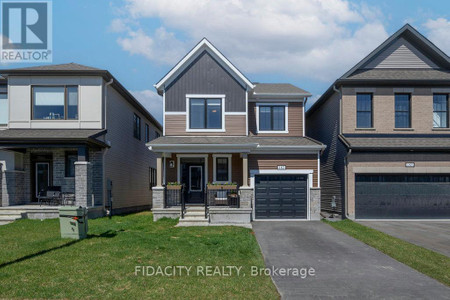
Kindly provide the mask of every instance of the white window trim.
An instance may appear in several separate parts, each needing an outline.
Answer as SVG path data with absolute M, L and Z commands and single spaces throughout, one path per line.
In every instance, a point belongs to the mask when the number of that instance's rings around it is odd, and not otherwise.
M 187 94 L 186 97 L 186 132 L 225 132 L 225 95 L 221 94 L 220 95 L 216 94 Z M 221 107 L 222 123 L 222 127 L 219 129 L 191 129 L 189 125 L 190 125 L 190 99 L 192 98 L 202 98 L 217 99 L 221 99 Z
M 230 154 L 213 154 L 213 182 L 216 183 L 231 183 L 232 181 L 232 155 Z M 228 158 L 228 180 L 226 181 L 217 181 L 216 178 L 216 159 L 219 158 Z
M 288 103 L 256 103 L 256 119 L 257 133 L 289 133 L 288 122 Z M 259 106 L 283 106 L 285 107 L 284 112 L 285 110 L 285 130 L 283 131 L 269 130 L 262 130 L 264 131 L 259 130 Z

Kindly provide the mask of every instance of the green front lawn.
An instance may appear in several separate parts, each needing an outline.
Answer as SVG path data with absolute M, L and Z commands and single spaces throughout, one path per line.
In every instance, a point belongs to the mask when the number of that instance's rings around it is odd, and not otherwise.
M 326 223 L 339 230 L 388 255 L 400 262 L 449 286 L 450 286 L 450 258 L 446 256 L 388 235 L 379 231 L 349 220 L 342 220 L 344 221 L 334 222 L 325 221 Z
M 41 221 L 37 220 L 22 220 L 0 227 L 0 298 L 129 298 L 164 298 L 168 299 L 181 298 L 236 298 L 269 299 L 280 298 L 270 278 L 266 276 L 250 276 L 250 266 L 264 267 L 264 262 L 257 242 L 251 230 L 237 227 L 191 227 L 175 228 L 176 220 L 164 219 L 153 223 L 151 212 L 130 215 L 113 217 L 111 221 L 106 218 L 89 221 L 90 235 L 88 239 L 77 241 L 59 238 L 59 223 L 57 219 Z M 137 266 L 192 266 L 191 275 L 171 276 L 135 276 L 135 267 Z M 206 267 L 204 274 L 195 274 L 198 266 L 243 266 L 240 277 L 234 272 L 232 276 L 206 276 Z

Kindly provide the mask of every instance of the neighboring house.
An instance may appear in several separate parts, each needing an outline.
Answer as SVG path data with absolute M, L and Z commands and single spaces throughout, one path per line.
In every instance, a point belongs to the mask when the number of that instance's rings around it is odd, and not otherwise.
M 105 206 L 109 208 L 112 199 L 113 212 L 117 213 L 147 208 L 151 206 L 151 188 L 155 184 L 156 164 L 155 154 L 149 151 L 145 144 L 162 134 L 162 127 L 152 116 L 108 71 L 72 63 L 68 64 L 1 70 L 0 72 L 5 78 L 0 84 L 0 181 L 2 185 L 0 200 L 2 207 L 36 203 L 39 194 L 49 189 L 60 189 L 68 199 L 75 197 L 75 205 L 88 206 L 93 211 L 103 212 Z
M 350 218 L 363 219 L 421 219 L 450 218 L 450 135 L 449 120 L 450 58 L 410 25 L 405 25 L 365 58 L 336 81 L 307 112 L 307 134 L 325 144 L 327 148 L 321 158 L 322 209 L 344 213 Z M 333 202 L 337 202 L 337 208 L 332 207 Z
M 248 223 L 252 219 L 319 219 L 320 180 L 319 157 L 325 146 L 305 136 L 304 131 L 304 105 L 310 93 L 289 84 L 260 84 L 251 82 L 207 40 L 203 39 L 165 76 L 155 86 L 159 94 L 163 96 L 164 135 L 149 143 L 149 148 L 158 154 L 157 173 L 157 186 L 153 188 L 153 210 L 155 219 L 163 217 L 179 217 L 181 212 L 182 219 L 192 211 L 192 220 L 215 223 Z M 171 181 L 183 185 L 183 190 L 176 190 Z M 220 186 L 225 183 L 235 183 L 238 187 Z

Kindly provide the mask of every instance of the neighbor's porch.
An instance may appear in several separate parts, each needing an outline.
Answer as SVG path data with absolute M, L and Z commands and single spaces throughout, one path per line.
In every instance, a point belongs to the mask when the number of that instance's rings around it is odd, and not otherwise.
M 155 220 L 164 217 L 180 218 L 184 219 L 189 208 L 195 207 L 198 215 L 200 211 L 200 207 L 203 208 L 204 218 L 211 223 L 249 223 L 250 219 L 253 190 L 248 185 L 248 158 L 247 153 L 210 153 L 204 154 L 182 153 L 162 153 L 157 159 L 156 181 L 158 185 L 153 188 L 153 210 Z
M 66 145 L 62 147 L 53 147 L 46 145 L 38 145 L 34 147 L 11 147 L 0 149 L 0 181 L 1 185 L 0 196 L 1 207 L 16 207 L 21 209 L 30 209 L 34 212 L 35 206 L 46 206 L 54 208 L 60 205 L 73 205 L 89 207 L 103 206 L 102 150 L 85 146 Z

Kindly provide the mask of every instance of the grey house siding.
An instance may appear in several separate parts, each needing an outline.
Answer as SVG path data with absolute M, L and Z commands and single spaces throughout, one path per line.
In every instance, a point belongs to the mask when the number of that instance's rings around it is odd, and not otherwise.
M 339 139 L 339 124 L 340 120 L 339 111 L 339 93 L 334 93 L 329 100 L 325 102 L 322 106 L 306 119 L 306 135 L 319 141 L 327 146 L 320 159 L 321 208 L 323 210 L 331 210 L 331 204 L 333 197 L 335 197 L 337 206 L 337 211 L 342 212 L 344 197 L 344 185 L 345 181 L 344 174 L 345 168 L 344 159 L 347 152 L 345 147 Z
M 106 140 L 111 142 L 111 148 L 106 151 L 105 156 L 105 180 L 110 179 L 113 185 L 112 191 L 113 201 L 113 209 L 117 210 L 126 211 L 133 207 L 133 209 L 142 208 L 150 208 L 152 200 L 151 190 L 149 184 L 149 167 L 156 168 L 156 155 L 145 146 L 145 126 L 146 122 L 150 127 L 151 131 L 155 130 L 154 125 L 126 101 L 112 88 L 108 87 L 107 111 L 106 124 L 107 129 Z M 141 119 L 141 141 L 133 137 L 133 114 L 136 113 Z
M 410 69 L 419 68 L 427 68 L 438 69 L 439 67 L 422 53 L 403 38 L 400 38 L 385 50 L 375 57 L 364 68 L 368 69 L 377 68 L 388 68 L 392 69 L 399 68 L 406 68 Z
M 445 161 L 450 161 L 450 156 L 448 153 L 436 152 L 355 152 L 354 150 L 348 158 L 348 162 L 425 162 L 438 161 L 436 162 Z
M 245 89 L 226 71 L 220 65 L 210 54 L 205 51 L 172 83 L 166 88 L 165 99 L 165 110 L 168 112 L 186 112 L 186 94 L 226 94 L 225 107 L 225 112 L 246 112 Z

